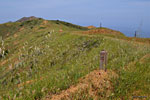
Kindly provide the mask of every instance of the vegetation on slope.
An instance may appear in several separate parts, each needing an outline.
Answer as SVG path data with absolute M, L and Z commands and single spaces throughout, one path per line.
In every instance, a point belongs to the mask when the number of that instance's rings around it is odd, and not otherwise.
M 0 37 L 1 35 L 4 39 L 6 36 L 9 36 L 13 34 L 19 30 L 19 23 L 14 23 L 8 22 L 10 23 L 0 24 Z
M 47 21 L 42 19 L 38 20 L 27 21 L 18 24 L 21 27 L 25 27 L 21 31 L 17 31 L 15 36 L 12 35 L 4 39 L 4 45 L 9 51 L 8 55 L 3 58 L 0 58 L 0 99 L 14 99 L 18 100 L 22 99 L 27 100 L 39 99 L 43 98 L 48 95 L 51 97 L 53 94 L 57 94 L 73 85 L 77 84 L 80 78 L 84 76 L 94 70 L 99 69 L 99 54 L 102 49 L 107 50 L 109 54 L 108 57 L 108 69 L 113 71 L 118 74 L 119 78 L 114 80 L 112 78 L 113 85 L 113 89 L 109 98 L 105 93 L 101 93 L 99 98 L 103 98 L 116 99 L 120 98 L 122 99 L 129 98 L 136 93 L 140 93 L 144 95 L 148 95 L 149 89 L 149 79 L 148 75 L 150 67 L 148 62 L 150 58 L 143 58 L 145 63 L 146 64 L 139 63 L 140 59 L 145 55 L 150 54 L 150 49 L 149 45 L 145 44 L 140 44 L 136 42 L 132 41 L 128 41 L 122 38 L 115 38 L 108 34 L 107 35 L 101 34 L 90 35 L 86 34 L 76 34 L 78 30 L 80 32 L 85 30 L 76 26 L 59 21 L 59 25 L 57 21 Z M 85 94 L 83 93 L 77 95 L 82 97 Z M 136 92 L 135 90 L 143 91 L 141 92 Z M 135 62 L 132 66 L 131 62 Z M 142 88 L 141 84 L 145 84 Z M 75 97 L 71 99 L 74 99 L 78 96 L 73 96 Z M 139 77 L 142 73 L 144 75 Z M 137 86 L 134 89 L 133 86 Z M 91 99 L 95 97 L 90 97 Z M 85 98 L 80 99 L 84 100 Z
M 56 20 L 45 20 L 41 18 L 37 18 L 33 16 L 29 17 L 24 17 L 19 20 L 15 22 L 10 22 L 2 24 L 0 24 L 0 36 L 4 37 L 2 38 L 10 37 L 8 36 L 13 35 L 19 33 L 19 32 L 24 33 L 26 30 L 26 33 L 34 30 L 34 28 L 36 32 L 37 31 L 39 30 L 35 28 L 39 27 L 37 28 L 42 29 L 48 28 L 53 29 L 58 28 L 56 29 L 73 30 L 88 30 L 88 28 L 77 25 L 62 21 Z M 24 32 L 21 31 L 25 30 L 24 31 Z
M 62 24 L 70 28 L 74 28 L 82 30 L 88 30 L 88 28 L 77 25 L 66 22 L 57 20 L 53 20 L 53 22 L 55 22 L 57 24 Z

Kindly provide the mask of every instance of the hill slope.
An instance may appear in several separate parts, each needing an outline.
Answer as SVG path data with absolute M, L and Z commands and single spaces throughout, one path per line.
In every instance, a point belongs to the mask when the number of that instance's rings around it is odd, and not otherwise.
M 0 24 L 0 36 L 4 37 L 2 38 L 10 37 L 8 36 L 13 35 L 19 33 L 23 33 L 27 32 L 25 33 L 29 32 L 28 33 L 32 31 L 38 31 L 42 29 L 53 29 L 57 30 L 57 31 L 61 29 L 62 30 L 73 30 L 71 31 L 75 30 L 73 31 L 78 30 L 88 30 L 88 28 L 77 25 L 72 24 L 67 22 L 56 20 L 45 20 L 41 18 L 31 17 L 24 17 L 19 20 L 15 22 L 11 22 L 3 24 Z
M 144 56 L 150 54 L 150 48 L 148 43 L 140 43 L 136 41 L 132 40 L 127 40 L 128 38 L 124 36 L 120 38 L 109 35 L 101 34 L 83 34 L 87 28 L 75 25 L 60 21 L 49 21 L 41 19 L 35 20 L 26 21 L 21 23 L 8 23 L 16 27 L 7 31 L 4 28 L 2 35 L 5 37 L 4 42 L 5 49 L 9 50 L 8 54 L 1 58 L 0 59 L 0 99 L 14 99 L 18 100 L 23 99 L 27 100 L 40 99 L 44 98 L 48 95 L 50 98 L 54 95 L 59 93 L 63 90 L 67 90 L 70 86 L 79 84 L 79 79 L 83 77 L 92 71 L 99 69 L 99 52 L 104 49 L 108 51 L 108 63 L 107 68 L 117 74 L 120 77 L 111 80 L 112 87 L 110 95 L 106 95 L 105 91 L 102 93 L 98 92 L 98 97 L 104 99 L 108 98 L 112 99 L 128 99 L 132 97 L 132 95 L 144 95 L 149 96 L 149 76 L 148 78 L 150 68 L 149 63 L 149 56 Z M 85 96 L 85 98 L 81 98 L 81 100 L 85 100 L 86 97 L 90 99 L 94 98 L 85 91 L 84 93 L 78 93 L 78 97 L 73 93 L 72 99 Z M 10 31 L 11 35 L 7 36 L 5 34 Z M 6 24 L 1 25 L 8 28 Z M 139 77 L 142 73 L 144 75 Z M 136 88 L 132 87 L 136 85 Z

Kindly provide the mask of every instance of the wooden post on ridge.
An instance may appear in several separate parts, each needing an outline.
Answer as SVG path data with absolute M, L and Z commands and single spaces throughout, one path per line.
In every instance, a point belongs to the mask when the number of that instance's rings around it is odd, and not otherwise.
M 107 51 L 102 50 L 100 53 L 100 70 L 105 70 L 106 72 L 107 59 Z

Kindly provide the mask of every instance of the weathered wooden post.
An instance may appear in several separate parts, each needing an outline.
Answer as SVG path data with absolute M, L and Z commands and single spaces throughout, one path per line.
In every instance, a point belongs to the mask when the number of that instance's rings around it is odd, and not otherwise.
M 100 53 L 100 70 L 105 70 L 106 72 L 107 59 L 107 51 L 102 50 Z

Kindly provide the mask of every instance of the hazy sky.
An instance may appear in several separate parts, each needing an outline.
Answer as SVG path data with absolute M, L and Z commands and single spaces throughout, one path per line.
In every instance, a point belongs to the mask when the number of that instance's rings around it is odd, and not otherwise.
M 139 35 L 141 36 L 145 36 L 150 37 L 150 0 L 0 0 L 0 23 L 2 23 L 10 21 L 15 21 L 25 16 L 34 16 L 43 18 L 51 20 L 52 19 L 57 19 L 65 21 L 84 26 L 92 25 L 97 26 L 98 26 L 101 21 L 104 27 L 108 27 L 110 28 L 119 30 L 129 36 L 133 36 L 133 34 L 135 30 L 139 30 L 141 31 Z

